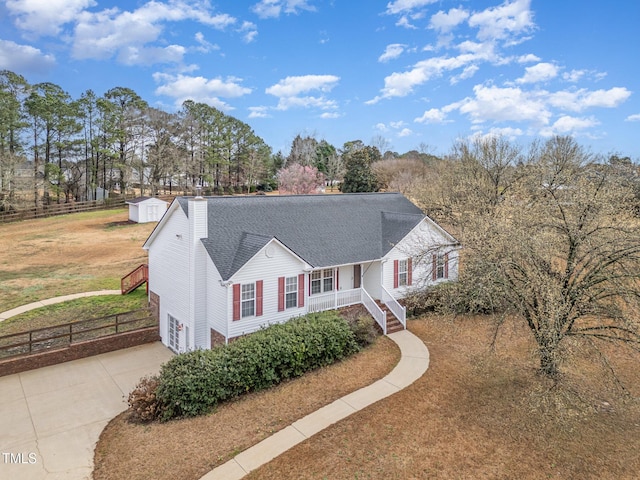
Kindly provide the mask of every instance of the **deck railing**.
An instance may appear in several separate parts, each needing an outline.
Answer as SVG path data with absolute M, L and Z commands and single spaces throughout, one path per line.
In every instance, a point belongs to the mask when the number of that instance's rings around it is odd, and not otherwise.
M 121 292 L 123 295 L 129 293 L 134 290 L 139 286 L 148 281 L 148 264 L 142 264 L 134 270 L 121 279 Z M 148 290 L 148 282 L 147 284 L 147 292 Z
M 400 322 L 406 330 L 406 310 L 391 294 L 382 284 L 381 289 L 381 300 Z

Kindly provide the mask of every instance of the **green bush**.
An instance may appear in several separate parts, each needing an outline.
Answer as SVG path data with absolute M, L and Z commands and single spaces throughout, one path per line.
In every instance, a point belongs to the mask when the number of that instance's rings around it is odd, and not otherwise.
M 308 371 L 325 366 L 356 352 L 359 348 L 353 333 L 346 322 L 333 311 L 303 316 L 283 324 L 275 325 L 237 340 L 228 345 L 209 350 L 199 350 L 175 356 L 161 368 L 156 395 L 160 406 L 159 415 L 161 420 L 205 414 L 219 403 L 244 393 L 268 388 L 284 380 L 299 376 Z

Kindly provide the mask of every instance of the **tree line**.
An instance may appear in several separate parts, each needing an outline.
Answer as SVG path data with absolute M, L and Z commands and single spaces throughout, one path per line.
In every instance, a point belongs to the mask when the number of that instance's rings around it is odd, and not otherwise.
M 248 190 L 273 178 L 276 166 L 270 147 L 245 123 L 206 104 L 186 100 L 178 112 L 171 113 L 152 107 L 133 90 L 125 87 L 114 87 L 101 96 L 88 89 L 78 98 L 73 98 L 59 86 L 48 82 L 31 85 L 21 75 L 5 70 L 0 72 L 0 209 L 8 209 L 26 202 L 37 207 L 48 203 L 95 199 L 103 192 L 115 190 L 124 193 L 134 185 L 144 193 L 156 194 L 162 188 L 182 190 L 200 186 L 219 193 Z

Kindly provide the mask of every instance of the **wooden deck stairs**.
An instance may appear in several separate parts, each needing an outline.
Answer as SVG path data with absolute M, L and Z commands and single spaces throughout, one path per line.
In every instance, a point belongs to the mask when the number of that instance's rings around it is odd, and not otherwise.
M 402 324 L 394 314 L 389 309 L 386 305 L 379 300 L 375 300 L 376 304 L 386 313 L 387 330 L 387 334 L 394 333 L 403 330 L 404 328 Z
M 143 284 L 147 283 L 146 284 L 147 294 L 148 292 L 148 264 L 143 264 L 138 267 L 125 276 L 121 278 L 121 294 L 124 295 L 129 293 L 133 291 Z

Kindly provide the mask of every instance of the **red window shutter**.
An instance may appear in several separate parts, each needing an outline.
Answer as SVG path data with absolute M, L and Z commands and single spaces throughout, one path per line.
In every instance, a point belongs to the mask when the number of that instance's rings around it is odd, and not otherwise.
M 407 285 L 412 285 L 412 258 L 408 258 L 407 261 Z
M 394 288 L 398 288 L 399 284 L 399 260 L 394 260 Z
M 298 307 L 303 307 L 304 305 L 304 289 L 305 275 L 303 274 L 299 274 L 298 277 Z
M 444 278 L 448 278 L 449 274 L 449 264 L 448 266 L 449 256 L 447 252 L 444 256 Z
M 240 320 L 241 308 L 240 309 L 241 304 L 240 300 L 241 284 L 234 284 L 232 289 L 233 293 L 233 321 Z
M 278 280 L 278 311 L 284 311 L 285 309 L 285 277 L 279 277 Z
M 438 255 L 434 254 L 432 256 L 432 279 L 433 281 L 437 280 L 437 256 Z
M 260 316 L 263 315 L 263 280 L 260 280 L 256 281 L 256 316 Z

